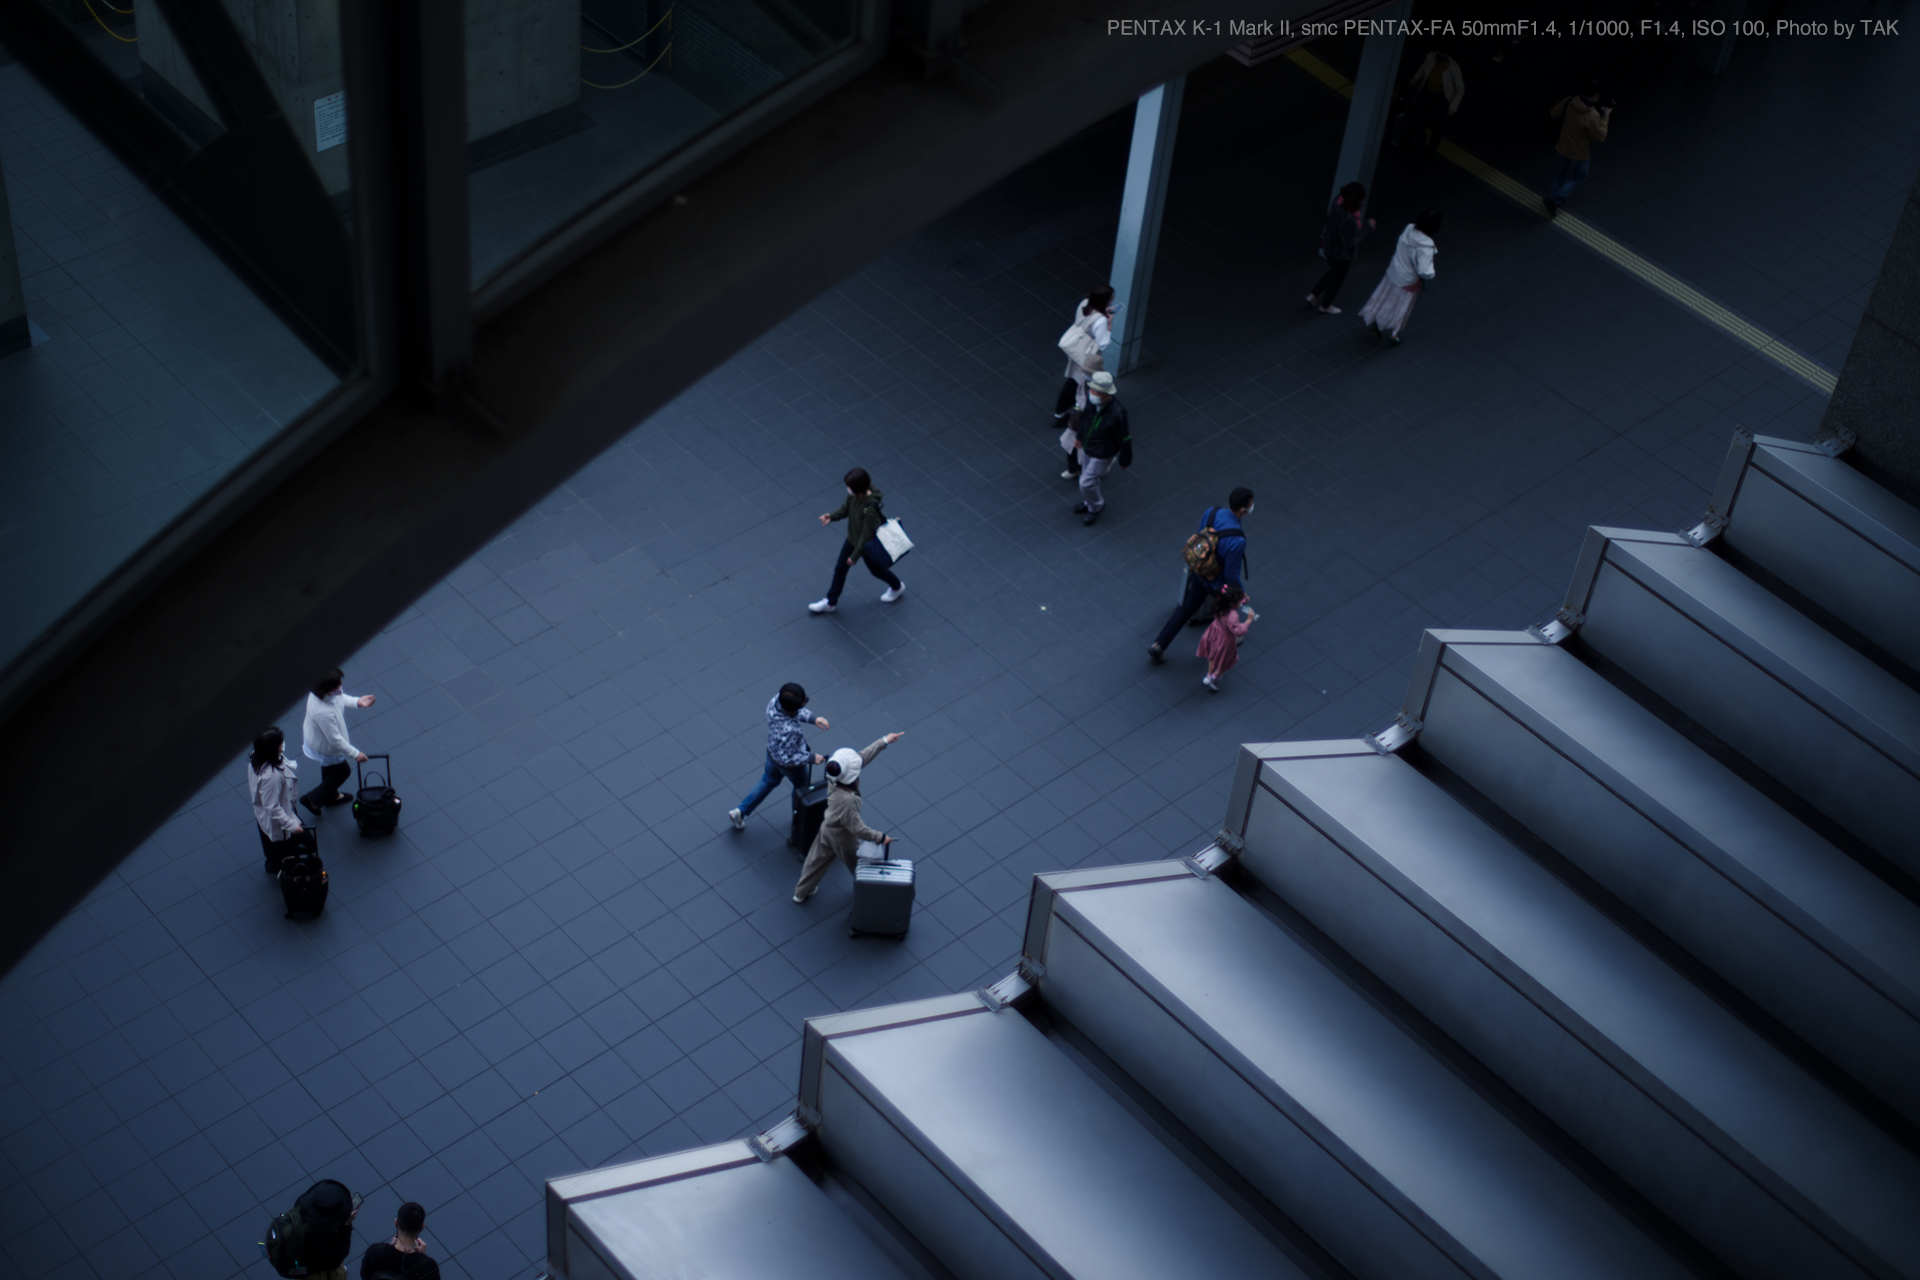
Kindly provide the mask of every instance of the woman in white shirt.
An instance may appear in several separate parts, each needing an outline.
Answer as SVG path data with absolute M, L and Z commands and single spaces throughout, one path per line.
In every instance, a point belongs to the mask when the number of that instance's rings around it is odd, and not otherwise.
M 1424 211 L 1401 233 L 1383 279 L 1359 314 L 1363 322 L 1390 345 L 1397 345 L 1418 294 L 1434 280 L 1434 258 L 1438 248 L 1431 236 L 1443 225 L 1440 210 L 1430 208 Z
M 284 735 L 278 727 L 270 727 L 256 737 L 249 760 L 249 781 L 250 797 L 262 843 L 268 874 L 276 874 L 291 837 L 305 829 L 294 808 L 297 791 L 297 765 L 284 757 Z
M 347 802 L 351 797 L 341 792 L 340 787 L 351 774 L 349 759 L 364 762 L 368 758 L 347 738 L 344 711 L 349 703 L 365 709 L 376 701 L 372 695 L 352 695 L 342 691 L 343 673 L 338 669 L 329 669 L 314 686 L 308 698 L 303 728 L 303 753 L 322 765 L 319 786 L 302 797 L 301 802 L 318 818 L 323 806 Z
M 1070 413 L 1084 410 L 1087 403 L 1087 384 L 1090 377 L 1104 367 L 1103 355 L 1112 342 L 1111 323 L 1114 313 L 1115 289 L 1103 284 L 1080 301 L 1074 309 L 1072 327 L 1085 327 L 1101 356 L 1090 366 L 1084 366 L 1069 357 L 1064 376 L 1065 380 L 1056 401 L 1055 424 L 1062 429 L 1060 442 L 1067 455 L 1067 469 L 1062 472 L 1062 479 L 1077 478 L 1079 472 L 1068 419 Z

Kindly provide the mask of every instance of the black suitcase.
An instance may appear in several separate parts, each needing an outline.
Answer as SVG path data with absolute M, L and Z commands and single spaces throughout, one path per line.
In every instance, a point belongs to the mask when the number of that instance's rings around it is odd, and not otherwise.
M 388 835 L 396 830 L 402 802 L 390 784 L 391 765 L 389 755 L 368 756 L 368 760 L 377 759 L 384 761 L 384 772 L 376 772 L 364 769 L 364 764 L 356 766 L 359 776 L 352 808 L 361 836 Z
M 860 862 L 855 870 L 853 901 L 849 924 L 852 935 L 873 934 L 899 937 L 908 933 L 915 892 L 914 863 L 906 860 Z
M 829 795 L 830 782 L 824 779 L 810 784 L 804 791 L 797 788 L 793 791 L 792 825 L 788 841 L 789 846 L 803 855 L 809 851 L 823 824 Z
M 323 910 L 329 893 L 328 877 L 314 841 L 297 848 L 282 859 L 279 880 L 285 906 L 285 915 L 288 919 L 317 917 Z

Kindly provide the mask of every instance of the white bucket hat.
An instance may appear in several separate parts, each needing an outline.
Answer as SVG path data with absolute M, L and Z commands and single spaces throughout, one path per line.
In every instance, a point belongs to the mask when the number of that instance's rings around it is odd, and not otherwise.
M 1116 383 L 1110 372 L 1102 371 L 1092 375 L 1088 383 L 1089 390 L 1096 391 L 1109 396 L 1116 394 Z
M 850 748 L 841 748 L 834 751 L 827 762 L 826 771 L 833 780 L 843 785 L 851 785 L 856 782 L 862 765 L 861 754 Z

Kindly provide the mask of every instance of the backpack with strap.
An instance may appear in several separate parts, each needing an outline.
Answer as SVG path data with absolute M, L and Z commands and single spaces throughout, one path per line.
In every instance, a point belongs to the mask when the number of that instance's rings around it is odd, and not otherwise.
M 265 1238 L 259 1245 L 262 1255 L 280 1276 L 294 1280 L 309 1275 L 309 1269 L 301 1257 L 305 1247 L 306 1223 L 300 1210 L 296 1207 L 278 1215 L 271 1220 L 265 1234 Z
M 1091 325 L 1103 316 L 1102 312 L 1096 311 L 1089 315 L 1078 315 L 1056 344 L 1077 366 L 1089 373 L 1098 372 L 1104 368 L 1103 357 L 1098 343 L 1091 333 Z
M 1209 510 L 1204 528 L 1186 541 L 1183 553 L 1187 567 L 1197 577 L 1210 583 L 1223 577 L 1223 562 L 1219 549 L 1221 538 L 1241 533 L 1236 529 L 1215 530 L 1214 523 L 1221 509 L 1217 507 Z

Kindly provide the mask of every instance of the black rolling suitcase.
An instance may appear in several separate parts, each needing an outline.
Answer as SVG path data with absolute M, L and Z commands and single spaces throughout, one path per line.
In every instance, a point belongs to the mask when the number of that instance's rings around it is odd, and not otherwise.
M 824 779 L 803 789 L 794 789 L 792 802 L 793 810 L 791 831 L 788 840 L 789 846 L 804 856 L 809 851 L 823 824 L 827 806 L 830 782 Z
M 316 917 L 323 911 L 329 892 L 328 876 L 317 850 L 317 842 L 309 828 L 294 837 L 295 847 L 283 857 L 278 876 L 288 919 Z
M 390 784 L 391 767 L 389 755 L 368 756 L 383 761 L 384 769 L 380 772 L 365 769 L 364 765 L 356 766 L 359 777 L 352 805 L 353 814 L 362 836 L 390 835 L 396 830 L 401 807 L 400 798 Z
M 908 932 L 915 892 L 914 863 L 906 860 L 860 862 L 855 871 L 852 909 L 849 924 L 851 933 L 902 937 Z

